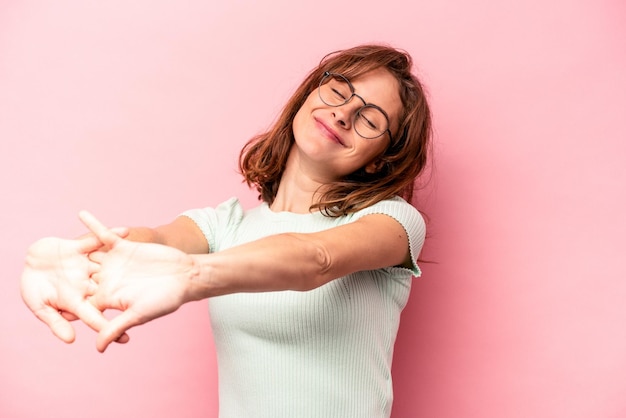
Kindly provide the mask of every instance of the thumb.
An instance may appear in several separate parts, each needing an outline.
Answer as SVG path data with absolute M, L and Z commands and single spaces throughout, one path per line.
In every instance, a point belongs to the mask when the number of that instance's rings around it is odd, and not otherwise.
M 127 238 L 130 232 L 130 228 L 128 227 L 114 227 L 110 229 L 112 230 L 111 231 L 117 235 L 122 238 Z
M 96 342 L 96 347 L 98 351 L 103 353 L 111 343 L 120 340 L 126 342 L 128 337 L 126 331 L 135 326 L 141 323 L 136 314 L 132 310 L 128 309 L 112 319 L 102 328 L 98 334 Z
M 114 232 L 101 223 L 95 216 L 88 212 L 83 210 L 79 212 L 79 218 L 87 228 L 91 230 L 95 236 L 101 243 L 106 245 L 113 246 L 122 239 L 119 235 Z M 125 231 L 121 231 L 123 236 L 124 232 Z

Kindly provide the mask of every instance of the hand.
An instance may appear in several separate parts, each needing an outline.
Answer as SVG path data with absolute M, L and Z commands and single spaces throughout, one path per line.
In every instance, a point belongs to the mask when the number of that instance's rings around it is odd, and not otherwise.
M 172 247 L 151 243 L 142 243 L 125 240 L 101 224 L 94 216 L 87 212 L 82 212 L 78 215 L 82 221 L 109 250 L 93 252 L 89 257 L 95 265 L 91 277 L 98 285 L 97 290 L 90 299 L 96 310 L 114 309 L 123 311 L 100 329 L 97 341 L 97 349 L 102 352 L 113 342 L 134 326 L 142 324 L 175 311 L 186 301 L 186 293 L 188 280 L 196 274 L 197 268 L 189 255 Z
M 41 320 L 48 325 L 54 334 L 66 343 L 72 343 L 75 338 L 75 332 L 69 320 L 80 319 L 95 331 L 100 331 L 107 322 L 101 311 L 92 306 L 87 299 L 96 291 L 96 285 L 89 277 L 94 264 L 88 260 L 88 254 L 102 247 L 102 244 L 94 235 L 72 240 L 53 238 L 43 238 L 29 247 L 24 270 L 21 279 L 21 294 L 24 301 L 31 311 Z M 124 335 L 118 341 L 123 343 L 128 341 L 128 336 Z

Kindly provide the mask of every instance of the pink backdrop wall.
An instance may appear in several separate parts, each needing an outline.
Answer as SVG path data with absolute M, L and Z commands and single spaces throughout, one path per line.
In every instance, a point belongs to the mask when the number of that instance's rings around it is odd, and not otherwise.
M 302 76 L 327 52 L 368 41 L 387 42 L 411 51 L 430 92 L 435 120 L 436 173 L 420 198 L 431 222 L 424 257 L 436 263 L 423 265 L 424 277 L 416 281 L 401 326 L 394 364 L 396 399 L 393 417 L 531 417 L 626 417 L 626 269 L 624 261 L 626 158 L 626 6 L 622 0 L 423 2 L 390 1 L 296 2 L 289 0 L 262 2 L 63 1 L 54 3 L 6 0 L 0 4 L 0 183 L 2 200 L 0 254 L 0 417 L 217 417 L 215 363 L 205 302 L 186 306 L 174 315 L 132 331 L 130 344 L 98 355 L 93 334 L 81 325 L 74 345 L 64 345 L 28 312 L 19 298 L 18 281 L 24 254 L 30 242 L 47 235 L 72 237 L 84 232 L 75 215 L 79 209 L 90 209 L 111 225 L 166 223 L 183 209 L 214 204 L 236 194 L 251 206 L 256 198 L 241 185 L 236 170 L 237 151 L 251 135 L 267 127 Z

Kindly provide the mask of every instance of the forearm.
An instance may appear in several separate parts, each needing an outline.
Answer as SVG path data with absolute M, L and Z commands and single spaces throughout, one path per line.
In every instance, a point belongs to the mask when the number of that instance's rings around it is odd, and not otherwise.
M 128 236 L 125 238 L 130 241 L 139 242 L 155 243 L 160 244 L 165 244 L 162 236 L 158 233 L 156 229 L 147 227 L 131 227 L 130 226 Z
M 314 240 L 306 239 L 300 234 L 279 234 L 212 254 L 192 255 L 196 267 L 188 283 L 188 299 L 193 300 L 239 292 L 256 292 L 290 290 L 306 291 L 320 286 L 333 278 L 330 272 L 330 258 L 324 246 Z
M 163 238 L 154 228 L 142 227 L 128 227 L 124 228 L 121 228 L 116 232 L 129 241 L 149 243 L 166 244 Z M 89 233 L 81 235 L 76 239 L 81 239 L 95 236 L 93 232 L 89 232 Z
M 146 227 L 131 227 L 126 238 L 130 241 L 161 244 L 176 248 L 184 252 L 191 254 L 203 254 L 209 252 L 207 240 L 193 221 L 186 217 L 182 216 L 177 218 L 171 223 L 152 228 Z

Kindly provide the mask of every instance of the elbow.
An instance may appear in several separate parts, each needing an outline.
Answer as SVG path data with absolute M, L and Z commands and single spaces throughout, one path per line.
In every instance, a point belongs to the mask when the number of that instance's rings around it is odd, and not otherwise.
M 307 267 L 302 273 L 302 279 L 300 282 L 297 290 L 304 291 L 309 291 L 319 287 L 327 283 L 334 278 L 331 274 L 333 264 L 331 255 L 327 248 L 322 243 L 316 242 L 310 242 L 306 251 L 308 263 L 304 263 Z

